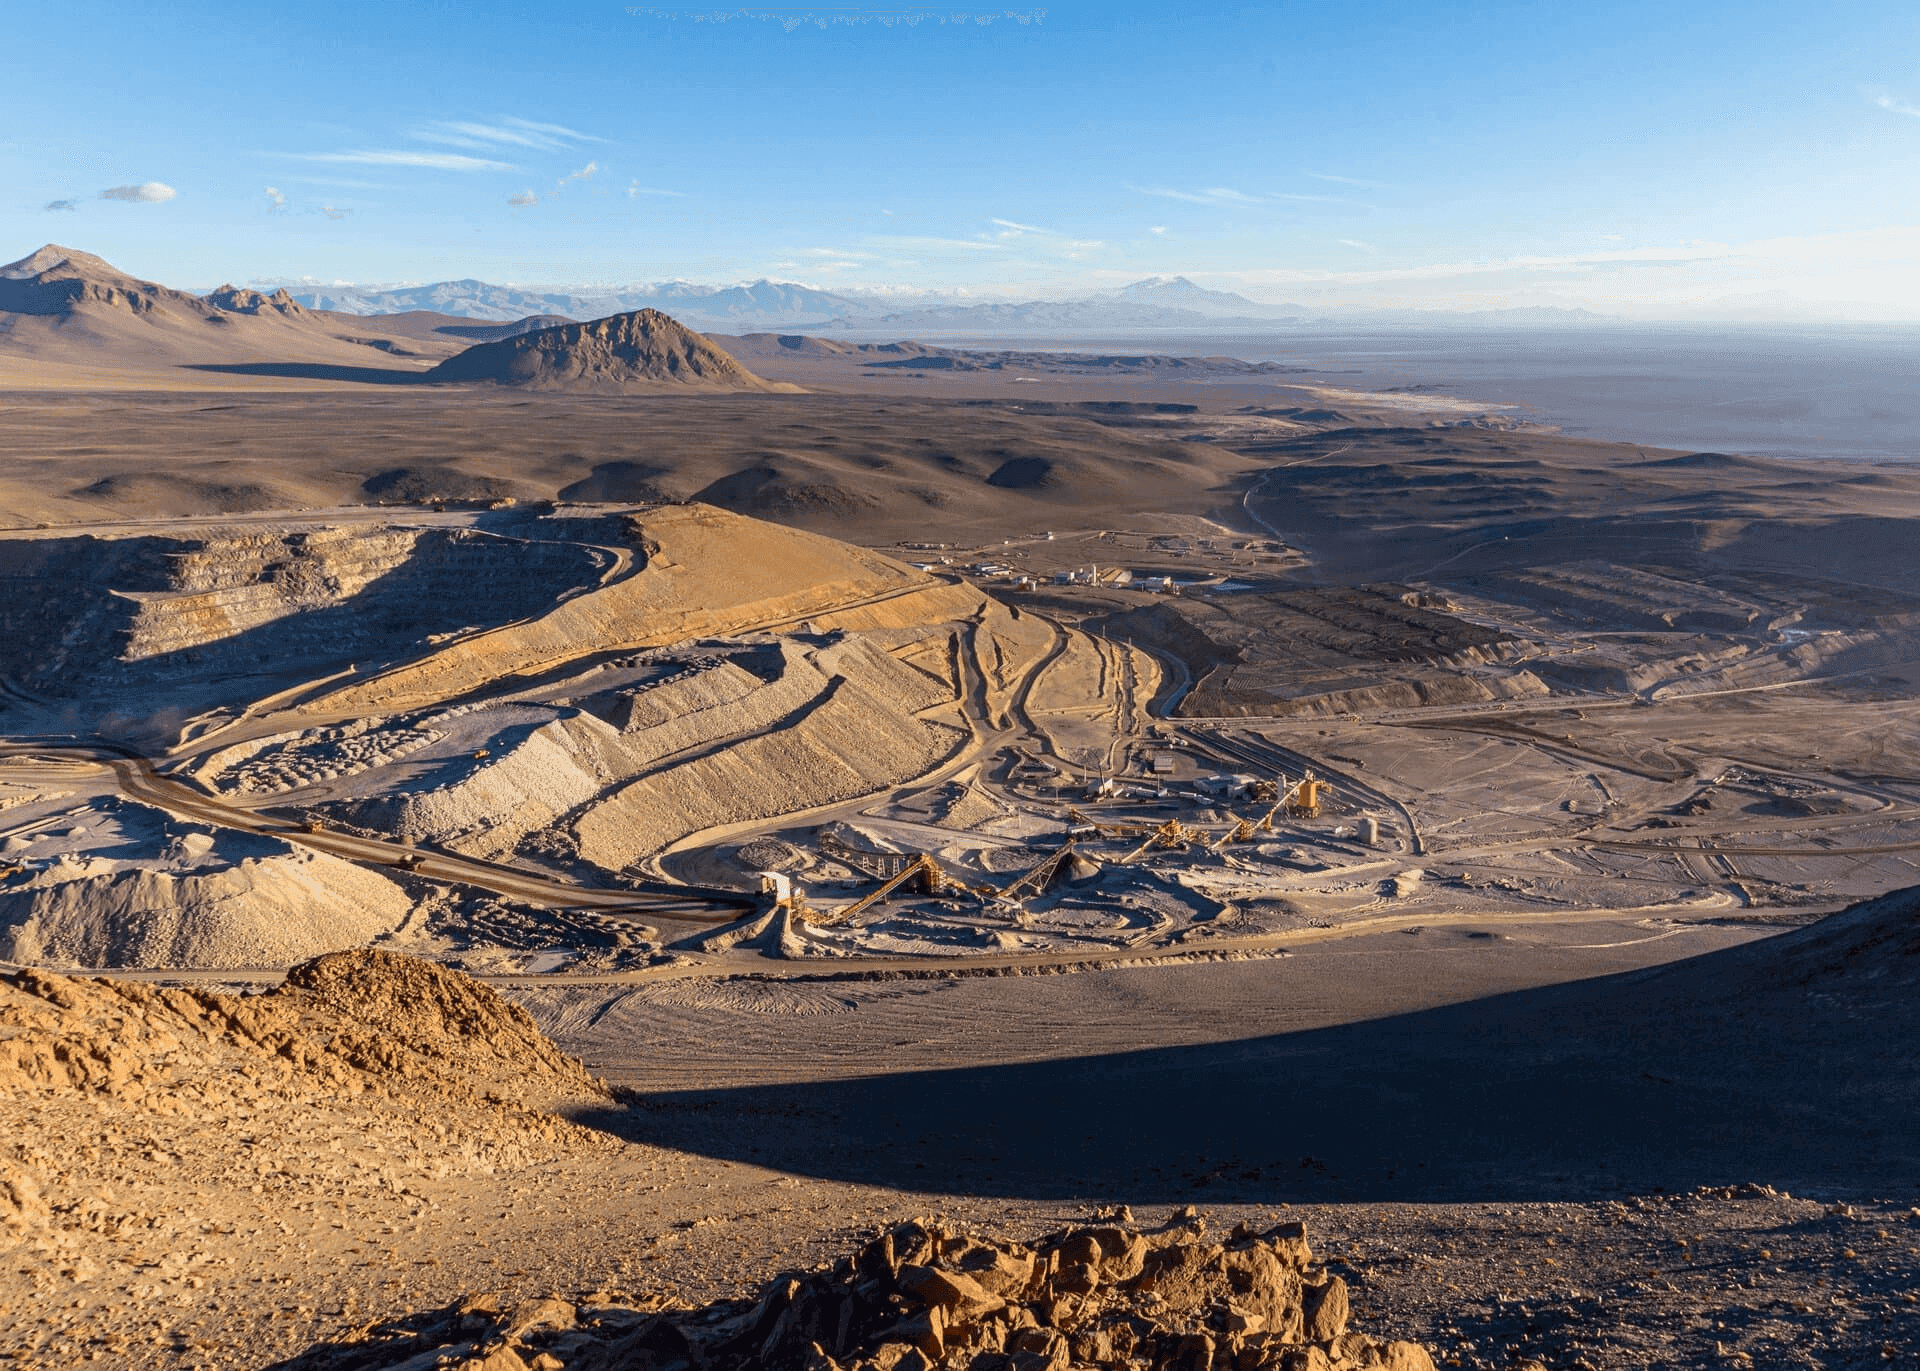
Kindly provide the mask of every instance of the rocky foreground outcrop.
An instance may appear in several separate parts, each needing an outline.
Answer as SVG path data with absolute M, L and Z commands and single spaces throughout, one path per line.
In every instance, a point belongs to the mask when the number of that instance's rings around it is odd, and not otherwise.
M 1151 1233 L 1120 1224 L 1064 1230 L 1027 1243 L 988 1240 L 916 1222 L 894 1227 L 826 1271 L 783 1273 L 768 1283 L 758 1301 L 723 1301 L 701 1308 L 653 1308 L 591 1299 L 578 1305 L 551 1297 L 506 1307 L 486 1295 L 466 1298 L 444 1308 L 370 1326 L 358 1340 L 313 1349 L 285 1365 L 291 1371 L 393 1371 L 399 1367 L 454 1366 L 469 1371 L 912 1371 L 1067 1371 L 1071 1368 L 1149 1368 L 1166 1371 L 1433 1371 L 1429 1352 L 1413 1342 L 1380 1341 L 1351 1328 L 1346 1283 L 1314 1265 L 1302 1224 L 1285 1224 L 1259 1233 L 1240 1225 L 1217 1241 L 1205 1236 L 1203 1220 L 1192 1219 Z

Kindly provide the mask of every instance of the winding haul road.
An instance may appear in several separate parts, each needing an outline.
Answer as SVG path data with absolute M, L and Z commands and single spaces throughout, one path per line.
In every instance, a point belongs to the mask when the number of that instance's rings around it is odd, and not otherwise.
M 0 757 L 42 757 L 67 762 L 90 762 L 113 772 L 122 795 L 188 820 L 275 837 L 351 861 L 397 869 L 425 878 L 464 884 L 538 905 L 708 925 L 729 921 L 754 908 L 757 902 L 749 895 L 690 887 L 682 891 L 629 891 L 580 886 L 507 865 L 323 828 L 315 829 L 226 803 L 181 781 L 159 773 L 143 755 L 106 744 L 37 742 L 0 744 Z

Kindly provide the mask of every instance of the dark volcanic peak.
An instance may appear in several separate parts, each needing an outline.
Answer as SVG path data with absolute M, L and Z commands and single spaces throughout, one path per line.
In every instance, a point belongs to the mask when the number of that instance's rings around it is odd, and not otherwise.
M 424 377 L 429 381 L 489 382 L 541 390 L 572 390 L 616 393 L 678 387 L 731 391 L 782 389 L 750 373 L 731 356 L 664 313 L 646 309 L 579 324 L 569 324 L 474 346 L 440 364 Z

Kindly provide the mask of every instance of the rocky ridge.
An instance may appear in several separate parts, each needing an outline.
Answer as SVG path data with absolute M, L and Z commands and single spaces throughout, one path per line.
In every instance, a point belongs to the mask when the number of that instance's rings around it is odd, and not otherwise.
M 232 1090 L 204 1076 L 236 1075 L 269 1081 L 277 1099 L 320 1094 L 404 1093 L 461 1105 L 511 1105 L 527 1118 L 555 1099 L 608 1099 L 606 1088 L 548 1041 L 525 1011 L 469 977 L 428 962 L 376 950 L 329 953 L 292 968 L 282 986 L 262 995 L 236 996 L 107 978 L 85 979 L 25 968 L 0 976 L 0 1082 L 11 1097 L 101 1094 L 162 1113 L 191 1112 L 195 1101 L 222 1103 Z
M 252 314 L 271 312 L 291 317 L 307 314 L 305 308 L 296 302 L 283 286 L 269 294 L 253 289 L 224 284 L 204 298 L 218 308 L 231 313 Z
M 207 319 L 216 316 L 220 310 L 193 295 L 132 277 L 97 256 L 50 243 L 26 257 L 0 267 L 0 311 L 47 316 L 69 316 L 78 308 L 90 305 L 125 311 L 138 316 L 170 312 Z
M 660 1301 L 570 1303 L 554 1296 L 506 1306 L 496 1296 L 472 1295 L 443 1308 L 370 1325 L 356 1338 L 316 1348 L 284 1365 L 296 1371 L 397 1371 L 401 1366 L 453 1365 L 468 1371 L 603 1371 L 634 1367 L 728 1371 L 1064 1371 L 1072 1367 L 1143 1367 L 1171 1371 L 1432 1371 L 1431 1355 L 1415 1342 L 1377 1340 L 1353 1328 L 1345 1279 L 1315 1265 L 1302 1224 L 1287 1223 L 1258 1232 L 1241 1223 L 1218 1241 L 1205 1237 L 1205 1221 L 1189 1214 L 1166 1228 L 1146 1233 L 1122 1223 L 1062 1230 L 1026 1243 L 990 1240 L 918 1221 L 896 1225 L 827 1270 L 784 1272 L 765 1285 L 758 1300 L 719 1301 L 704 1307 L 659 1307 Z

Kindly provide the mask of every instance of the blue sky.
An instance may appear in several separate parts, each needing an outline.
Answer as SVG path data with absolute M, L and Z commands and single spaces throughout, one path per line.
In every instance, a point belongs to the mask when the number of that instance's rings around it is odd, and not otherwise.
M 1752 297 L 1784 307 L 1920 318 L 1920 5 L 1902 4 L 1402 4 L 655 7 L 522 3 L 137 6 L 80 2 L 63 7 L 60 41 L 19 43 L 0 105 L 0 216 L 13 257 L 51 240 L 99 253 L 138 274 L 185 286 L 297 277 L 366 284 L 466 277 L 525 284 L 752 279 L 1065 296 L 1176 272 L 1261 299 L 1403 305 L 1569 304 L 1666 315 Z

